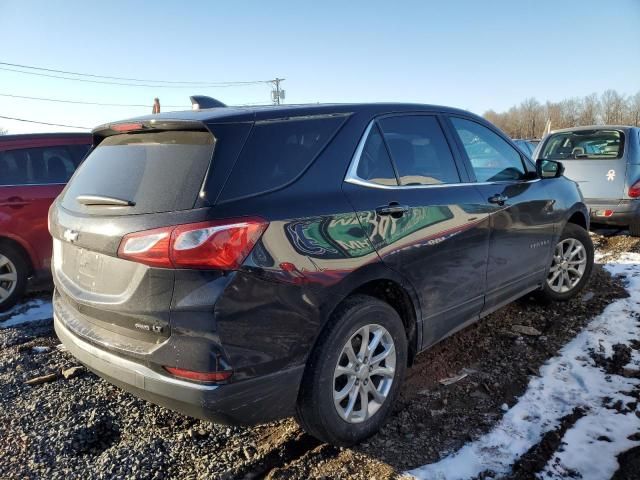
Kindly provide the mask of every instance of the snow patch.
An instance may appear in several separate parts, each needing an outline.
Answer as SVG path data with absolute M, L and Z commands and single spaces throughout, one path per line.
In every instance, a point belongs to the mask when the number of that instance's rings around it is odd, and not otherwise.
M 39 299 L 33 299 L 15 306 L 10 310 L 2 314 L 3 318 L 8 316 L 8 320 L 0 322 L 0 328 L 4 328 L 17 326 L 26 323 L 49 319 L 53 317 L 52 302 Z
M 500 474 L 508 474 L 516 460 L 540 441 L 545 433 L 559 427 L 561 419 L 579 406 L 586 410 L 586 415 L 577 421 L 563 436 L 563 450 L 554 454 L 539 478 L 566 478 L 569 473 L 581 475 L 584 480 L 608 478 L 618 469 L 617 455 L 640 443 L 626 438 L 631 434 L 640 431 L 640 419 L 634 411 L 623 413 L 610 407 L 620 399 L 623 405 L 634 402 L 634 398 L 626 394 L 640 385 L 640 380 L 619 375 L 610 375 L 596 365 L 590 355 L 593 350 L 611 357 L 613 345 L 640 338 L 640 254 L 626 253 L 604 267 L 612 274 L 623 277 L 630 297 L 612 303 L 553 358 L 540 368 L 540 377 L 531 379 L 527 390 L 514 406 L 507 411 L 497 426 L 491 431 L 438 462 L 414 469 L 407 473 L 415 478 L 450 480 L 472 478 L 487 470 Z M 633 355 L 631 366 L 638 365 L 638 355 Z

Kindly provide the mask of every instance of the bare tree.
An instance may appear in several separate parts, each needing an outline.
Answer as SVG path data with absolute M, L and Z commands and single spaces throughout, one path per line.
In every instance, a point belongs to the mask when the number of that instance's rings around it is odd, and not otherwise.
M 601 97 L 603 120 L 605 124 L 616 124 L 623 123 L 623 121 L 625 110 L 625 98 L 616 91 L 611 89 L 604 91 Z
M 6 135 L 8 131 L 7 130 L 2 128 L 1 126 L 0 129 L 0 135 Z
M 625 123 L 635 126 L 640 126 L 640 91 L 634 95 L 629 97 L 627 112 L 627 120 Z
M 496 125 L 513 138 L 540 138 L 544 133 L 545 127 L 548 121 L 553 130 L 581 125 L 610 124 L 624 124 L 640 126 L 640 91 L 631 96 L 621 95 L 617 91 L 609 89 L 599 96 L 595 93 L 581 98 L 577 97 L 570 98 L 557 102 L 547 101 L 543 106 L 533 97 L 525 99 L 520 105 L 512 107 L 503 113 L 492 110 L 485 112 L 484 117 Z
M 600 112 L 600 102 L 597 94 L 593 92 L 593 94 L 586 96 L 582 99 L 582 106 L 578 121 L 580 125 L 594 125 L 599 122 Z
M 552 129 L 562 128 L 560 126 L 562 122 L 562 107 L 560 103 L 556 103 L 547 101 L 544 108 L 545 116 L 546 120 L 550 122 Z
M 531 97 L 522 102 L 519 109 L 522 120 L 522 133 L 524 138 L 535 138 L 539 133 L 544 124 L 543 115 L 543 110 L 541 105 L 535 98 Z

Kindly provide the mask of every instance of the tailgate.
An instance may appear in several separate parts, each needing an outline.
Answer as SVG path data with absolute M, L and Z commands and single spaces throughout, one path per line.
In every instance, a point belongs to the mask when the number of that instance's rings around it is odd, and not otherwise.
M 90 335 L 100 330 L 109 339 L 108 331 L 115 333 L 114 338 L 133 338 L 149 343 L 148 349 L 170 336 L 170 310 L 176 270 L 150 266 L 118 258 L 118 248 L 123 237 L 129 233 L 201 219 L 202 209 L 194 209 L 213 155 L 215 140 L 209 131 L 179 131 L 173 130 L 110 135 L 93 150 L 80 167 L 50 213 L 50 228 L 54 241 L 53 274 L 58 294 L 56 301 L 57 314 L 63 311 L 75 322 L 74 328 Z
M 625 189 L 626 167 L 626 161 L 624 158 L 615 160 L 567 160 L 562 162 L 565 167 L 565 176 L 577 182 L 583 194 L 586 199 L 619 199 L 623 198 Z

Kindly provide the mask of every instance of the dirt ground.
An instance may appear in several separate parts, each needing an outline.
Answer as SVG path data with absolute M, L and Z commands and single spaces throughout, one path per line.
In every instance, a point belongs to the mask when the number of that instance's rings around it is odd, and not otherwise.
M 621 284 L 597 265 L 587 288 L 571 302 L 543 305 L 528 296 L 445 340 L 417 358 L 407 377 L 397 408 L 381 432 L 355 448 L 334 448 L 303 433 L 292 419 L 252 428 L 226 427 L 188 418 L 145 402 L 117 389 L 81 368 L 73 372 L 67 380 L 60 372 L 78 364 L 67 352 L 59 350 L 50 319 L 0 331 L 0 455 L 0 478 L 132 478 L 319 479 L 323 478 L 384 479 L 396 478 L 408 469 L 438 460 L 491 429 L 503 414 L 504 404 L 511 407 L 525 390 L 531 376 L 537 375 L 539 367 L 580 331 L 583 326 L 614 300 L 627 295 Z M 559 429 L 549 432 L 516 463 L 511 478 L 534 478 L 557 448 L 563 433 L 583 415 L 578 409 L 563 419 Z M 594 241 L 603 257 L 625 251 L 640 252 L 640 241 L 624 235 L 594 235 Z M 621 466 L 614 479 L 639 478 L 640 448 L 632 449 L 619 456 Z M 53 376 L 40 385 L 26 385 L 25 380 L 49 374 Z M 438 380 L 466 373 L 462 380 L 443 386 Z M 639 341 L 623 352 L 640 349 Z

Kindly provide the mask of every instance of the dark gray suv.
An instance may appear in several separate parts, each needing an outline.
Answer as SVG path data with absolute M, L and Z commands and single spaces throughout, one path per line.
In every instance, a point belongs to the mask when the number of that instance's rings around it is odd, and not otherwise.
M 146 399 L 193 416 L 232 424 L 253 424 L 293 415 L 310 434 L 337 445 L 349 445 L 376 432 L 389 414 L 414 356 L 449 335 L 530 291 L 552 300 L 567 300 L 587 283 L 593 260 L 588 212 L 576 184 L 562 176 L 562 164 L 550 160 L 534 165 L 505 135 L 480 117 L 452 108 L 406 104 L 354 104 L 251 108 L 224 108 L 157 115 L 101 126 L 94 130 L 94 148 L 50 210 L 50 227 L 54 242 L 54 321 L 57 334 L 72 354 L 103 378 Z

